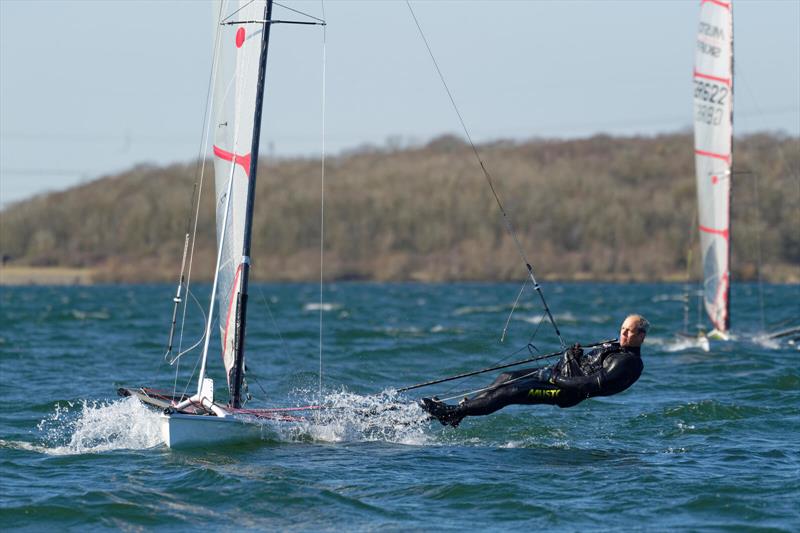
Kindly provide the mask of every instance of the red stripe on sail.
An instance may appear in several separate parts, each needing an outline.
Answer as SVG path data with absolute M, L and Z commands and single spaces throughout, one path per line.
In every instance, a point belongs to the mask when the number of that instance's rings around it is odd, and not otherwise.
M 221 159 L 237 164 L 244 170 L 246 176 L 249 178 L 249 174 L 251 158 L 251 154 L 250 153 L 239 155 L 226 151 L 214 145 L 213 148 L 214 154 Z
M 699 230 L 703 232 L 720 236 L 727 240 L 728 240 L 729 236 L 729 229 L 727 228 L 722 230 L 718 229 L 710 228 L 699 224 Z
M 724 8 L 726 9 L 730 9 L 730 3 L 726 3 L 719 0 L 702 0 L 701 2 L 701 6 L 706 3 L 710 3 Z
M 725 78 L 708 74 L 706 74 L 699 72 L 695 69 L 694 72 L 694 77 L 699 78 L 706 79 L 719 82 L 724 84 L 730 87 L 731 85 L 731 78 Z
M 697 155 L 709 157 L 719 159 L 725 161 L 729 166 L 731 157 L 730 154 L 724 155 L 726 154 L 720 154 L 701 150 L 695 149 L 695 154 Z
M 727 311 L 728 307 L 727 302 L 727 296 L 728 294 L 727 289 L 729 281 L 729 272 L 727 271 L 722 274 L 721 281 L 718 286 L 715 301 L 720 303 L 719 307 L 721 312 L 720 321 L 718 322 L 712 318 L 715 328 L 720 331 L 726 331 L 724 326 L 727 318 Z
M 224 365 L 224 356 L 230 322 L 231 311 L 233 310 L 234 300 L 238 286 L 238 280 L 242 267 L 241 263 L 237 268 L 234 278 L 229 299 L 228 311 L 227 311 L 225 323 L 225 329 L 223 333 L 222 340 L 223 351 L 222 356 Z M 226 378 L 229 378 L 228 373 L 226 368 Z M 230 386 L 229 379 L 228 380 L 229 387 Z

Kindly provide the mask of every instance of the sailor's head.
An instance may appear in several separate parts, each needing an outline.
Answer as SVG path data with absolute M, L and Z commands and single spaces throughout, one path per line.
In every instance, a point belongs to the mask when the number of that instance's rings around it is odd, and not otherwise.
M 626 347 L 640 347 L 644 340 L 650 325 L 648 321 L 643 316 L 636 314 L 630 314 L 624 321 L 621 327 L 619 338 L 620 345 Z

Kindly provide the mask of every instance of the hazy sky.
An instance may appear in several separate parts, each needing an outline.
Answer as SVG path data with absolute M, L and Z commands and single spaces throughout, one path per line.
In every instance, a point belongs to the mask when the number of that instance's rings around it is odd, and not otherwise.
M 58 190 L 142 163 L 190 162 L 199 154 L 212 51 L 212 8 L 209 1 L 84 1 L 0 0 L 0 201 L 3 205 L 48 190 Z M 600 132 L 615 134 L 652 134 L 690 128 L 692 117 L 692 69 L 699 0 L 547 1 L 417 1 L 412 4 L 474 140 L 584 137 Z M 326 31 L 312 26 L 273 26 L 261 147 L 266 155 L 317 155 L 321 152 L 323 35 L 327 45 L 327 151 L 335 153 L 364 144 L 421 143 L 441 134 L 462 131 L 404 1 L 325 1 Z M 767 129 L 800 135 L 800 0 L 734 0 L 735 62 L 735 131 L 740 133 Z M 322 17 L 322 2 L 282 1 L 285 5 Z M 274 18 L 298 18 L 276 6 Z

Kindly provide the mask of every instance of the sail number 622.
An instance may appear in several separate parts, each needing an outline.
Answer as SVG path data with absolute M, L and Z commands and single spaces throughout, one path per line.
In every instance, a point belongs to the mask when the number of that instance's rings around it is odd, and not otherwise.
M 729 90 L 727 86 L 700 80 L 694 80 L 695 85 L 694 98 L 712 104 L 723 105 L 729 93 Z

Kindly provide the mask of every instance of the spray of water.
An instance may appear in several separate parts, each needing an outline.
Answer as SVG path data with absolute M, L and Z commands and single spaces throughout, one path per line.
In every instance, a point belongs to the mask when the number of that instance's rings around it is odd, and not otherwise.
M 431 425 L 427 415 L 414 403 L 400 397 L 392 390 L 376 395 L 364 396 L 342 390 L 326 393 L 321 402 L 327 409 L 310 413 L 305 420 L 290 422 L 250 419 L 246 421 L 263 425 L 262 439 L 286 442 L 356 442 L 379 441 L 415 445 L 429 444 L 429 437 L 425 434 Z M 159 414 L 134 398 L 130 397 L 112 401 L 86 401 L 57 404 L 53 412 L 36 426 L 41 436 L 41 444 L 33 444 L 25 447 L 51 455 L 71 455 L 97 453 L 128 449 L 146 449 L 164 444 L 159 429 Z M 309 391 L 295 391 L 296 400 L 308 402 L 317 393 Z
M 781 344 L 780 339 L 769 338 L 769 337 L 765 335 L 755 336 L 753 339 L 753 343 L 762 348 L 772 350 L 777 350 L 782 348 Z
M 676 338 L 662 339 L 658 338 L 648 339 L 651 344 L 657 345 L 663 347 L 663 350 L 667 352 L 675 352 L 691 350 L 694 351 L 701 350 L 704 352 L 710 352 L 710 347 L 709 340 L 704 337 L 674 337 Z
M 327 408 L 310 414 L 305 421 L 288 424 L 276 424 L 280 440 L 335 442 L 360 442 L 379 441 L 413 445 L 422 445 L 430 443 L 426 432 L 430 426 L 429 418 L 416 404 L 401 397 L 395 392 L 391 390 L 375 395 L 360 395 L 344 390 L 325 393 L 322 399 L 314 398 L 315 392 L 299 390 L 294 393 L 298 400 L 306 402 L 312 398 Z
M 43 443 L 40 449 L 43 453 L 54 455 L 68 455 L 96 453 L 125 449 L 141 449 L 153 447 L 162 443 L 159 430 L 157 413 L 147 408 L 133 397 L 110 402 L 86 401 L 56 405 L 54 412 L 41 421 L 37 427 L 42 436 Z

